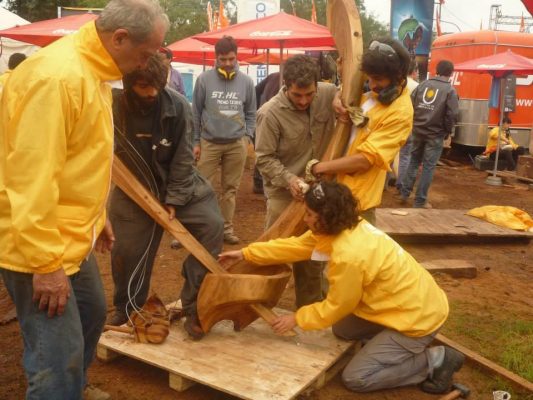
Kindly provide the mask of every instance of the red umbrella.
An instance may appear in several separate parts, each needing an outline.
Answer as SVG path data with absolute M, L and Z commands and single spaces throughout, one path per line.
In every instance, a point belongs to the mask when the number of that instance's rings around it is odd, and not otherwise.
M 489 73 L 495 77 L 500 78 L 511 73 L 522 74 L 533 74 L 533 60 L 529 58 L 514 53 L 510 50 L 506 50 L 508 51 L 484 57 L 471 60 L 455 65 L 454 69 L 457 71 L 484 73 Z
M 96 19 L 98 15 L 90 13 L 74 15 L 61 18 L 39 21 L 31 24 L 18 26 L 0 31 L 0 36 L 9 38 L 29 43 L 43 47 L 66 35 L 76 32 L 81 26 L 88 22 Z
M 500 111 L 500 133 L 504 114 L 504 107 L 503 103 L 504 97 L 504 91 L 501 82 L 502 78 L 513 73 L 520 75 L 524 75 L 533 74 L 533 60 L 514 53 L 510 50 L 506 50 L 508 51 L 484 57 L 471 60 L 455 65 L 454 70 L 461 71 L 479 73 L 488 73 L 493 76 L 493 80 L 491 88 L 491 96 L 490 103 L 494 103 L 496 109 L 498 96 L 500 99 L 499 103 Z M 497 177 L 497 169 L 500 147 L 500 134 L 498 136 L 493 174 L 487 178 L 486 183 L 490 185 L 498 186 L 502 184 L 501 178 Z
M 283 12 L 262 18 L 248 21 L 230 26 L 226 28 L 193 36 L 194 38 L 210 44 L 215 44 L 218 40 L 224 36 L 232 36 L 240 47 L 253 48 L 266 48 L 334 46 L 334 40 L 329 30 L 325 27 Z

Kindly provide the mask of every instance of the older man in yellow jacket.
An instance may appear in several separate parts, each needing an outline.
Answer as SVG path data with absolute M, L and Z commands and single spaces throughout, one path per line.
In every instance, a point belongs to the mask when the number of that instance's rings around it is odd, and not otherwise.
M 85 389 L 85 398 L 107 398 L 90 387 L 86 387 L 86 371 L 93 357 L 106 316 L 105 299 L 97 265 L 91 253 L 92 248 L 109 249 L 113 241 L 112 230 L 106 225 L 105 204 L 109 188 L 113 146 L 113 135 L 110 81 L 121 79 L 122 74 L 144 66 L 150 56 L 158 51 L 168 26 L 168 19 L 158 4 L 148 0 L 111 0 L 96 21 L 83 26 L 76 34 L 63 38 L 29 58 L 12 73 L 3 90 L 0 120 L 0 270 L 5 284 L 15 304 L 25 344 L 24 365 L 28 379 L 27 399 L 80 399 Z

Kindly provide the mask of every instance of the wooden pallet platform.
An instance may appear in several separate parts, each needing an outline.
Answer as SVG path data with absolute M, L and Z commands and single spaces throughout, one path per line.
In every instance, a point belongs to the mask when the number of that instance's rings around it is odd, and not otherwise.
M 223 321 L 215 325 L 209 334 L 200 341 L 196 342 L 189 339 L 180 322 L 173 322 L 169 336 L 162 345 L 135 343 L 130 335 L 109 331 L 103 333 L 97 348 L 97 356 L 104 361 L 110 360 L 119 355 L 130 357 L 165 370 L 169 372 L 169 387 L 182 392 L 197 382 L 243 399 L 258 400 L 280 400 L 291 399 L 299 394 L 322 386 L 349 361 L 354 347 L 353 343 L 342 341 L 334 337 L 330 330 L 304 332 L 298 331 L 298 336 L 288 338 L 275 335 L 263 320 L 257 320 L 241 332 L 234 332 L 231 321 Z M 276 313 L 281 314 L 287 311 L 276 309 Z
M 376 210 L 376 226 L 389 235 L 396 238 L 417 237 L 436 237 L 443 238 L 447 237 L 482 238 L 517 238 L 529 240 L 533 239 L 533 233 L 513 230 L 499 226 L 471 216 L 466 215 L 467 210 L 426 209 L 405 208 L 401 209 L 381 208 Z

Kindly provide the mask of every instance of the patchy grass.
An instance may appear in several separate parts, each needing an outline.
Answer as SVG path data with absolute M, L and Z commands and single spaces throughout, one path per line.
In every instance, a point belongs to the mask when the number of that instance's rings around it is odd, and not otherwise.
M 504 310 L 496 310 L 463 301 L 450 301 L 451 312 L 448 320 L 443 328 L 443 333 L 485 357 L 528 380 L 533 382 L 533 320 L 518 316 Z M 512 388 L 508 382 L 500 377 L 492 381 L 493 389 L 505 390 L 513 393 Z M 526 395 L 528 399 L 533 399 L 533 395 Z

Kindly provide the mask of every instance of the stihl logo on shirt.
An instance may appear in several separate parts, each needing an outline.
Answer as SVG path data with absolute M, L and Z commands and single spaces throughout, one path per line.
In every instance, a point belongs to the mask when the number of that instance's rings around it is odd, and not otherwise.
M 242 108 L 243 102 L 239 97 L 239 92 L 233 92 L 213 91 L 211 95 L 211 99 L 215 99 L 218 106 L 220 112 L 226 114 L 230 111 L 230 114 L 234 114 Z

